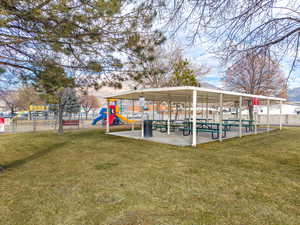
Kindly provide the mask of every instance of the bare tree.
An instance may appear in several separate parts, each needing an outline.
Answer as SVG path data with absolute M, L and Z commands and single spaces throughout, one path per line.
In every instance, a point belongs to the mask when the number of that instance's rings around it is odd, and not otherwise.
M 226 52 L 226 58 L 239 57 L 240 52 L 269 48 L 284 57 L 288 56 L 291 60 L 290 66 L 291 70 L 289 75 L 290 77 L 292 71 L 299 63 L 300 25 L 300 1 L 296 0 L 279 1 L 273 0 L 200 0 L 194 1 L 176 0 L 162 1 L 159 0 L 150 2 L 159 3 L 155 6 L 161 8 L 162 15 L 168 17 L 168 24 L 170 29 L 174 33 L 181 29 L 188 29 L 192 42 L 205 35 L 209 37 L 216 47 L 221 42 L 221 50 Z
M 12 116 L 14 115 L 19 107 L 20 103 L 21 102 L 17 91 L 0 91 L 0 97 L 1 99 L 5 104 L 7 108 L 10 112 Z
M 274 96 L 286 97 L 287 91 L 285 84 L 285 78 L 279 66 L 278 62 L 274 61 L 267 56 L 263 50 L 258 52 L 246 53 L 237 61 L 231 66 L 227 70 L 223 78 L 223 80 L 227 88 L 231 90 L 251 94 L 261 95 Z M 250 103 L 249 108 L 249 114 L 251 119 L 253 119 L 253 108 Z
M 33 87 L 23 87 L 18 90 L 18 94 L 20 101 L 19 108 L 25 110 L 29 110 L 30 106 L 30 105 L 37 104 L 43 104 L 44 102 L 40 97 L 39 95 Z
M 85 112 L 85 114 L 86 120 L 91 109 L 94 109 L 99 107 L 99 103 L 97 97 L 93 95 L 84 95 L 80 97 L 80 103 L 82 107 Z
M 45 101 L 42 100 L 40 96 L 33 87 L 23 87 L 19 89 L 18 90 L 18 97 L 20 100 L 18 105 L 19 109 L 26 110 L 30 111 L 29 112 L 29 119 L 33 118 L 30 110 L 30 106 L 33 105 L 38 105 L 45 104 Z
M 193 86 L 197 83 L 208 73 L 209 73 L 210 69 L 206 67 L 195 62 L 190 62 L 186 59 L 184 59 L 184 54 L 182 48 L 179 47 L 179 44 L 174 44 L 174 42 L 172 46 L 169 45 L 159 46 L 141 54 L 144 57 L 137 58 L 131 62 L 130 67 L 134 71 L 129 73 L 129 78 L 135 82 L 137 87 L 149 88 L 153 88 L 175 86 L 191 85 Z M 179 74 L 185 70 L 189 70 L 193 74 L 193 78 L 195 78 L 195 82 L 190 82 L 190 80 L 184 79 L 179 80 L 174 78 L 175 71 L 179 64 L 183 64 L 181 63 L 186 63 L 186 65 L 182 67 L 177 69 Z

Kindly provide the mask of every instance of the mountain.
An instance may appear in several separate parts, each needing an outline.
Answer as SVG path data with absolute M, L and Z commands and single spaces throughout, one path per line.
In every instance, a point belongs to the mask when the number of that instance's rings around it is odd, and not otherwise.
M 216 86 L 211 84 L 207 82 L 200 82 L 202 88 L 215 89 L 219 89 L 217 90 L 221 89 L 217 87 Z
M 296 88 L 288 90 L 288 100 L 291 101 L 295 101 L 300 102 L 300 87 Z

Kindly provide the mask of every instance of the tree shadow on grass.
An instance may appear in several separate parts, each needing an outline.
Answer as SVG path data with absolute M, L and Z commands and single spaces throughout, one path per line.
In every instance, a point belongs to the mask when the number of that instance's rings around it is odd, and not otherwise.
M 50 146 L 48 146 L 43 150 L 37 152 L 33 154 L 22 159 L 15 160 L 9 163 L 4 165 L 0 165 L 3 169 L 3 171 L 7 169 L 11 169 L 19 167 L 27 163 L 37 159 L 44 156 L 53 151 L 57 149 L 62 147 L 67 144 L 67 142 L 63 142 L 61 143 L 57 143 Z M 0 171 L 1 173 L 1 169 Z

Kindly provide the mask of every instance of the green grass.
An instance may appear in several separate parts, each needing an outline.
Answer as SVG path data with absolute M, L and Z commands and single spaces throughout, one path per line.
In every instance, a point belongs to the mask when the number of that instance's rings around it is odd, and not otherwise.
M 147 225 L 196 225 L 200 224 L 217 225 L 250 225 L 255 224 L 262 225 L 298 225 L 300 220 L 300 128 L 289 128 L 282 131 L 274 131 L 266 134 L 246 137 L 201 145 L 196 149 L 188 147 L 178 147 L 106 135 L 101 131 L 94 130 L 78 132 L 69 132 L 62 136 L 50 132 L 32 133 L 0 136 L 0 164 L 8 169 L 0 175 L 0 224 L 18 225 L 33 224 L 64 224 Z

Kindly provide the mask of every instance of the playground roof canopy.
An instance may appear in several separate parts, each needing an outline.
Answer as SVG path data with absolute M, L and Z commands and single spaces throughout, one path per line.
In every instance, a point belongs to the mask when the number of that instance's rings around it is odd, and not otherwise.
M 239 97 L 242 96 L 244 100 L 251 100 L 254 98 L 260 99 L 260 101 L 268 101 L 266 100 L 275 101 L 287 101 L 283 98 L 265 96 L 259 95 L 254 95 L 242 93 L 229 91 L 225 91 L 216 89 L 211 89 L 198 87 L 187 86 L 177 87 L 155 88 L 142 89 L 120 92 L 120 93 L 104 97 L 107 99 L 115 98 L 118 99 L 137 100 L 141 97 L 144 97 L 146 101 L 161 101 L 184 102 L 192 102 L 193 91 L 196 90 L 197 92 L 197 101 L 200 102 L 216 103 L 219 102 L 220 94 L 223 94 L 223 102 L 232 102 L 239 101 Z

